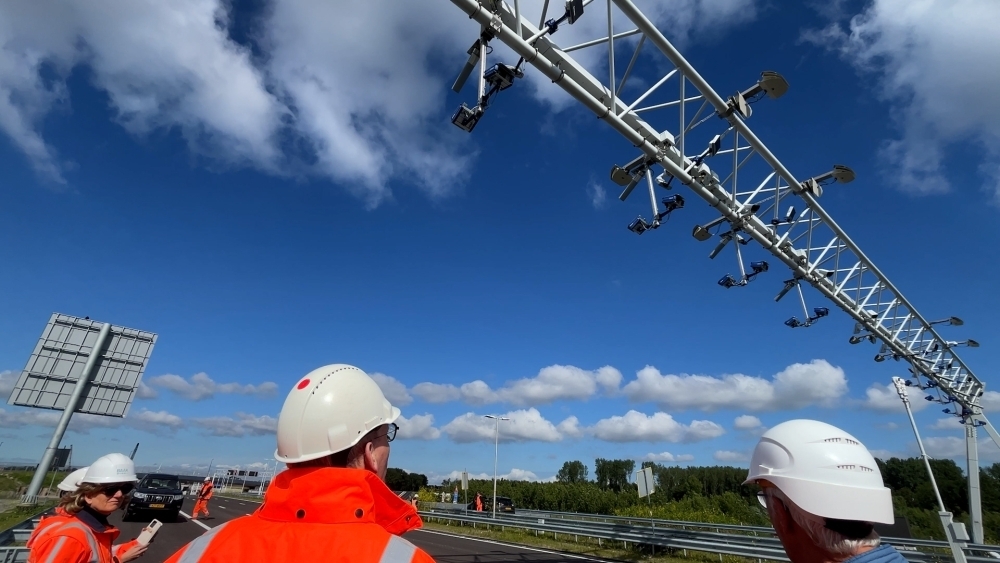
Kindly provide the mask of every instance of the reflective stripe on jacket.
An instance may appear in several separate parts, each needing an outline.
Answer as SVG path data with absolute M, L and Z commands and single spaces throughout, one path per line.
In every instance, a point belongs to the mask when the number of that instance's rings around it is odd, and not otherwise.
M 242 517 L 213 528 L 169 558 L 166 563 L 218 563 L 236 561 L 305 561 L 317 559 L 348 563 L 434 563 L 429 555 L 398 535 L 421 527 L 422 523 L 414 508 L 391 492 L 375 474 L 367 470 L 335 468 L 288 469 L 276 476 L 266 493 L 264 504 L 251 515 Z
M 26 545 L 30 550 L 28 557 L 28 563 L 116 563 L 119 554 L 136 545 L 135 540 L 119 546 L 111 546 L 121 533 L 118 529 L 109 525 L 100 530 L 96 530 L 82 521 L 78 515 L 71 515 L 58 508 L 54 516 L 43 517 L 38 526 L 32 533 Z

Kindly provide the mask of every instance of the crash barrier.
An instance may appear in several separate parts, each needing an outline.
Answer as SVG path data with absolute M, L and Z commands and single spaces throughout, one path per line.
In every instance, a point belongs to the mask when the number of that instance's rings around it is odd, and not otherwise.
M 4 547 L 0 547 L 0 563 L 22 563 L 27 562 L 30 550 L 25 547 L 13 547 L 8 546 Z
M 681 552 L 686 556 L 689 551 L 775 561 L 789 561 L 772 528 L 634 518 L 523 510 L 513 515 L 498 515 L 494 518 L 484 513 L 466 512 L 463 505 L 457 512 L 454 508 L 429 510 L 429 505 L 419 512 L 425 520 L 452 524 L 520 529 L 542 534 L 551 534 L 555 540 L 561 536 L 568 541 L 578 541 L 579 537 L 622 543 L 624 547 L 643 546 Z M 882 542 L 895 546 L 909 562 L 916 563 L 953 561 L 947 542 L 941 541 L 885 537 Z M 969 562 L 997 563 L 996 552 L 998 546 L 969 544 L 964 548 Z M 714 528 L 721 531 L 706 531 Z

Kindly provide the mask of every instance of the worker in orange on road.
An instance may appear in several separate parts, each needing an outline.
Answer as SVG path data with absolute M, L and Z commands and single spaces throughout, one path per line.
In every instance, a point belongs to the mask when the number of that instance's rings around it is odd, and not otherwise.
M 477 492 L 475 498 L 474 503 L 475 501 L 475 510 L 478 511 L 483 511 L 483 501 L 481 493 Z
M 107 517 L 125 504 L 125 500 L 137 481 L 132 460 L 122 454 L 114 453 L 101 457 L 92 464 L 72 492 L 62 497 L 55 515 L 43 518 L 27 542 L 29 563 L 51 562 L 68 563 L 125 563 L 142 555 L 148 548 L 134 540 L 119 546 L 112 545 L 121 532 L 107 521 Z
M 198 519 L 199 513 L 203 511 L 206 517 L 209 517 L 208 504 L 208 500 L 212 498 L 214 487 L 211 477 L 206 476 L 201 489 L 196 500 L 192 513 L 192 519 Z
M 276 459 L 289 467 L 273 478 L 261 506 L 252 514 L 216 526 L 169 558 L 166 563 L 217 563 L 239 561 L 308 561 L 317 559 L 356 563 L 433 563 L 431 556 L 399 536 L 423 525 L 415 509 L 395 494 L 384 483 L 390 451 L 390 442 L 395 438 L 400 410 L 390 405 L 373 379 L 356 367 L 336 363 L 319 368 L 302 377 L 287 396 L 278 419 Z

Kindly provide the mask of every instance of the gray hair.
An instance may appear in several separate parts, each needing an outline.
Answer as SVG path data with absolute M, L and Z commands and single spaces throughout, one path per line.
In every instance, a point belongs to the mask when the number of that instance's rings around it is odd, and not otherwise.
M 772 499 L 778 499 L 785 506 L 794 522 L 804 529 L 809 537 L 816 546 L 831 554 L 840 555 L 852 555 L 858 553 L 859 549 L 879 547 L 880 543 L 880 537 L 873 529 L 868 536 L 858 539 L 849 538 L 838 532 L 827 527 L 827 523 L 825 518 L 807 512 L 796 505 L 782 492 L 775 487 L 768 487 L 763 490 L 768 497 L 767 508 L 772 523 L 775 519 L 776 506 Z

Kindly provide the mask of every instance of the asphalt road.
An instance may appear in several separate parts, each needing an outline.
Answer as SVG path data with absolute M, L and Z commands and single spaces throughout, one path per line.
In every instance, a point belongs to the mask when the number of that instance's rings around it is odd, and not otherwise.
M 161 563 L 183 546 L 202 534 L 208 529 L 252 512 L 259 506 L 256 502 L 219 497 L 215 497 L 208 503 L 212 516 L 193 521 L 188 518 L 194 503 L 193 499 L 185 499 L 181 515 L 176 522 L 167 522 L 155 514 L 139 514 L 131 522 L 122 522 L 120 511 L 108 518 L 112 524 L 122 530 L 119 543 L 134 539 L 153 517 L 163 521 L 163 525 L 144 556 L 137 563 Z M 484 540 L 459 537 L 432 531 L 416 531 L 406 534 L 405 538 L 426 551 L 439 563 L 496 563 L 507 562 L 550 563 L 600 561 L 582 556 L 558 553 L 534 548 L 517 546 Z

